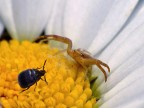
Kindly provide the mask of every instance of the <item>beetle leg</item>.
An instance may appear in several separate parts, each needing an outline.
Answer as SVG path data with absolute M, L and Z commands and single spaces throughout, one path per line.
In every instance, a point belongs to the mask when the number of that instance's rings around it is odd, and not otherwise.
M 44 74 L 44 80 L 48 86 L 48 83 Z
M 38 68 L 38 67 L 35 69 L 39 69 L 43 68 L 43 71 L 47 60 L 48 59 L 46 59 L 42 67 Z
M 35 92 L 35 90 L 37 85 L 37 81 L 36 78 L 34 78 L 36 85 L 34 89 Z
M 38 67 L 35 69 L 41 69 L 43 67 L 39 68 Z
M 48 85 L 48 83 L 44 74 L 44 78 L 47 85 Z
M 41 80 L 46 82 L 47 86 L 48 84 L 48 83 L 45 77 L 45 76 L 44 74 L 44 79 L 40 78 Z
M 43 65 L 43 71 L 47 60 L 48 59 L 46 59 Z
M 31 86 L 28 87 L 20 92 L 21 93 L 29 89 L 30 87 Z

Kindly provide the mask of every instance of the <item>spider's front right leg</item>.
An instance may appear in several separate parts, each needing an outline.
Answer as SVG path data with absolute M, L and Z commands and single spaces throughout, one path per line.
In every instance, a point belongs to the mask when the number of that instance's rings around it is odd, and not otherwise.
M 81 63 L 84 68 L 84 66 L 91 66 L 91 65 L 96 65 L 103 73 L 105 78 L 105 83 L 107 81 L 107 75 L 106 72 L 102 66 L 106 67 L 108 69 L 108 72 L 110 72 L 110 69 L 109 66 L 106 63 L 103 63 L 103 62 L 97 59 L 94 59 L 94 58 L 87 58 L 87 59 L 82 59 L 83 61 L 81 61 Z M 103 65 L 101 66 L 101 65 Z

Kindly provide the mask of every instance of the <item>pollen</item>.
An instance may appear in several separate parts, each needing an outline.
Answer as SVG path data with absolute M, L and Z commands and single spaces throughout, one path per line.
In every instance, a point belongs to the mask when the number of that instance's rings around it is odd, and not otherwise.
M 86 78 L 86 70 L 84 69 L 79 65 L 71 58 L 66 55 L 66 53 L 60 53 L 59 49 L 51 47 L 47 44 L 41 43 L 34 43 L 27 41 L 20 42 L 16 40 L 12 40 L 9 42 L 5 41 L 1 41 L 0 44 L 0 52 L 1 50 L 0 57 L 0 104 L 4 108 L 60 108 L 92 108 L 96 102 L 96 97 L 92 96 L 92 92 L 88 78 Z M 23 70 L 30 69 L 38 69 L 42 67 L 45 60 L 47 60 L 47 61 L 45 65 L 45 77 L 48 83 L 46 85 L 45 81 L 40 79 L 37 83 L 37 84 L 32 85 L 29 89 L 23 92 L 20 92 L 25 88 L 21 88 L 18 82 L 18 76 Z M 44 79 L 44 76 L 42 76 L 42 79 Z

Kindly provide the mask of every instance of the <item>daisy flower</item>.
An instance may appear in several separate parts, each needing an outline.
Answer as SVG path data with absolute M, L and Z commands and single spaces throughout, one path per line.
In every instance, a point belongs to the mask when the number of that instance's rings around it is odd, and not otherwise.
M 12 39 L 9 41 L 4 40 L 0 42 L 0 100 L 1 106 L 6 108 L 17 107 L 38 107 L 43 108 L 47 107 L 50 108 L 54 107 L 59 108 L 64 108 L 68 107 L 75 108 L 130 108 L 144 108 L 144 87 L 142 83 L 144 80 L 144 75 L 143 71 L 144 67 L 144 47 L 143 49 L 144 41 L 144 1 L 142 0 L 97 0 L 93 1 L 87 0 L 76 0 L 78 1 L 70 0 L 36 0 L 32 1 L 28 0 L 0 0 L 0 33 L 3 39 L 4 30 L 8 32 Z M 106 82 L 102 73 L 94 64 L 89 78 L 85 78 L 85 74 L 86 70 L 82 68 L 72 59 L 64 53 L 55 54 L 61 50 L 56 47 L 51 47 L 57 43 L 55 41 L 50 44 L 31 43 L 35 39 L 42 34 L 54 34 L 67 37 L 73 41 L 73 48 L 81 48 L 87 50 L 95 57 L 108 64 L 111 70 L 111 71 Z M 17 77 L 22 70 L 33 68 L 42 67 L 44 62 L 47 59 L 45 67 L 48 84 L 41 80 L 37 82 L 36 90 L 34 92 L 35 85 L 32 86 L 27 90 L 21 93 L 22 88 L 18 84 Z M 58 43 L 58 47 L 62 45 Z

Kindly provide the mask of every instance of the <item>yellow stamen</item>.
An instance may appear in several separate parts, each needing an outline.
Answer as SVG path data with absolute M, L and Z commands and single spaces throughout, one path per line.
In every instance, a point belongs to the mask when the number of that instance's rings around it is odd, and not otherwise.
M 24 41 L 20 43 L 15 40 L 13 40 L 9 42 L 5 41 L 1 41 L 0 44 L 0 52 L 1 50 L 0 57 L 0 104 L 5 108 L 17 108 L 22 107 L 31 108 L 29 107 L 36 108 L 65 108 L 69 107 L 74 108 L 92 108 L 96 101 L 96 99 L 92 97 L 92 91 L 90 88 L 90 83 L 88 79 L 86 77 L 86 70 L 81 67 L 73 60 L 62 53 L 58 53 L 59 51 L 58 49 L 54 48 L 52 48 L 46 44 L 32 43 L 28 41 Z M 21 93 L 20 93 L 23 89 L 19 86 L 18 81 L 18 76 L 21 71 L 28 69 L 35 69 L 43 66 L 43 62 L 47 59 L 47 61 L 45 65 L 45 68 L 46 74 L 45 74 L 48 85 L 44 82 L 45 81 L 40 80 L 37 82 L 37 86 L 35 84 L 33 85 L 27 90 Z M 42 79 L 44 79 L 43 76 Z

